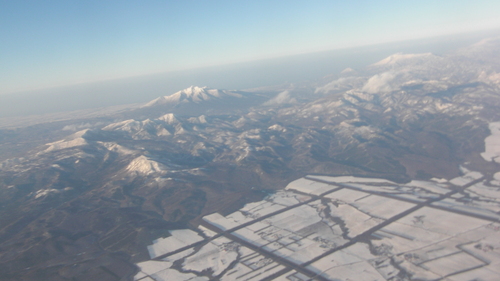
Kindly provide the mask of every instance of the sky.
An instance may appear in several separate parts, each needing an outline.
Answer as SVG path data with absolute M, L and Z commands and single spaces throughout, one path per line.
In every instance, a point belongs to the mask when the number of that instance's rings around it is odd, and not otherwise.
M 156 1 L 48 0 L 42 1 L 0 0 L 0 95 L 25 91 L 114 79 L 249 61 L 335 49 L 490 29 L 500 28 L 500 1 L 423 0 L 417 1 L 334 1 L 276 1 L 270 0 L 234 1 Z

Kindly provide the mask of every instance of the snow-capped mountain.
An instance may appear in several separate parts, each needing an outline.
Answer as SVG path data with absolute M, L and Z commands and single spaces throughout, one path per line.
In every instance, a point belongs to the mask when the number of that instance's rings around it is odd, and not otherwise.
M 243 110 L 247 110 L 253 106 L 257 106 L 267 101 L 271 96 L 276 94 L 276 91 L 265 91 L 255 92 L 235 91 L 207 88 L 209 87 L 202 87 L 193 86 L 169 95 L 163 96 L 155 99 L 145 104 L 139 108 L 128 113 L 123 114 L 129 118 L 134 118 L 138 115 L 150 118 L 157 118 L 158 115 L 167 112 L 183 116 L 189 116 L 205 114 L 226 114 L 229 112 L 237 112 Z
M 235 92 L 225 90 L 213 89 L 206 87 L 191 86 L 183 90 L 177 92 L 171 95 L 163 96 L 155 99 L 145 104 L 143 107 L 151 107 L 156 106 L 167 105 L 174 106 L 183 103 L 198 103 L 205 102 L 211 100 L 218 99 L 222 99 L 227 97 L 238 98 L 242 98 L 242 95 Z

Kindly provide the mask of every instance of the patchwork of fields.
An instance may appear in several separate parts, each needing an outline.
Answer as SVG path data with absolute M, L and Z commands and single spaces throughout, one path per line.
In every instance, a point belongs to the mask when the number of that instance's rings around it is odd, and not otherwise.
M 472 277 L 490 281 L 500 274 L 499 210 L 500 206 L 500 189 L 478 172 L 469 171 L 464 168 L 464 176 L 450 180 L 416 181 L 400 184 L 383 179 L 351 177 L 308 176 L 292 182 L 284 189 L 268 196 L 262 201 L 247 204 L 241 210 L 225 216 L 216 213 L 204 217 L 204 221 L 197 230 L 174 230 L 171 236 L 155 240 L 148 248 L 152 260 L 137 264 L 141 269 L 134 280 L 209 280 L 214 278 L 224 280 L 468 280 Z

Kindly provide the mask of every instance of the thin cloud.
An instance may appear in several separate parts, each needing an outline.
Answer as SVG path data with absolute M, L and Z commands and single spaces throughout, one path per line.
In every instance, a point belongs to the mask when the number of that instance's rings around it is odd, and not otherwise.
M 373 93 L 390 92 L 396 90 L 396 88 L 391 85 L 396 76 L 393 73 L 389 72 L 383 72 L 385 73 L 378 74 L 371 77 L 363 87 L 362 90 L 368 93 Z

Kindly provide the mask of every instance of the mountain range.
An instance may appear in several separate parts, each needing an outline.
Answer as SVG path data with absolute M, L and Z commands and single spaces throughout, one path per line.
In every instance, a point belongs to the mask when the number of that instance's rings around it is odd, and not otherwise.
M 498 171 L 497 163 L 479 157 L 485 150 L 484 140 L 490 133 L 489 124 L 500 120 L 500 39 L 491 38 L 443 56 L 431 54 L 395 54 L 363 69 L 349 69 L 313 81 L 237 91 L 194 86 L 153 100 L 139 107 L 81 119 L 75 118 L 0 131 L 0 264 L 1 280 L 126 280 L 138 272 L 134 264 L 147 259 L 146 245 L 169 230 L 197 225 L 202 216 L 215 212 L 228 213 L 250 202 L 260 200 L 270 192 L 284 187 L 288 182 L 307 175 L 351 175 L 384 178 L 400 183 L 435 178 L 451 179 L 463 174 L 462 165 L 474 171 Z

